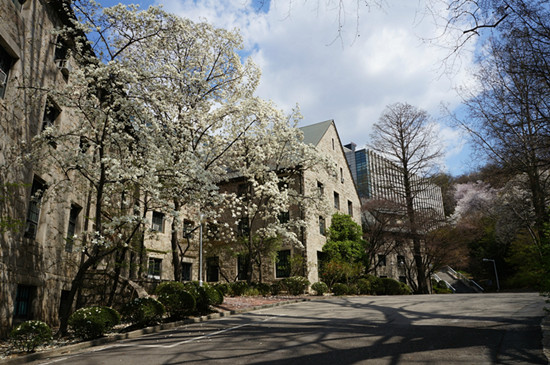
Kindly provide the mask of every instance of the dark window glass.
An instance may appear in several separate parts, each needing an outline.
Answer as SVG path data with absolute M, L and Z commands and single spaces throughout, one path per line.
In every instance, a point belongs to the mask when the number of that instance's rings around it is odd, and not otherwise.
M 150 257 L 148 261 L 148 278 L 160 280 L 161 276 L 161 267 L 162 259 L 158 258 L 154 258 Z
M 192 265 L 193 264 L 184 262 L 183 264 L 182 262 L 182 280 L 185 281 L 191 281 L 192 271 Z
M 53 126 L 55 121 L 58 117 L 60 115 L 61 111 L 50 99 L 47 99 L 43 117 L 42 130 L 46 129 L 48 127 Z
M 290 258 L 291 254 L 290 250 L 281 250 L 277 252 L 276 269 L 276 277 L 279 278 L 289 277 L 291 269 L 290 264 Z
M 206 260 L 206 278 L 207 282 L 215 282 L 219 281 L 219 259 L 218 255 L 213 257 L 208 257 Z
M 278 219 L 281 224 L 288 223 L 290 219 L 290 215 L 289 211 L 285 211 L 280 213 L 279 212 Z
M 237 257 L 237 262 L 238 280 L 247 280 L 248 277 L 247 277 L 249 269 L 249 255 L 245 254 L 239 254 Z
M 378 255 L 378 261 L 380 266 L 386 266 L 386 255 Z
M 334 208 L 338 210 L 340 209 L 340 203 L 339 194 L 340 193 L 334 192 Z
M 352 202 L 348 200 L 348 215 L 352 216 L 353 218 L 353 206 Z
M 31 319 L 31 306 L 35 291 L 37 287 L 25 285 L 18 285 L 16 295 L 14 313 L 14 317 L 22 319 Z
M 76 204 L 72 204 L 71 207 L 69 217 L 69 221 L 67 233 L 65 250 L 68 252 L 72 252 L 74 241 L 74 236 L 76 232 L 76 226 L 79 214 L 82 208 Z
M 152 221 L 152 228 L 150 228 L 154 231 L 161 232 L 162 234 L 164 227 L 164 214 L 159 212 L 153 212 Z
M 249 222 L 247 217 L 240 219 L 238 223 L 237 232 L 239 236 L 248 236 L 250 232 Z
M 4 98 L 5 91 L 7 84 L 10 70 L 13 64 L 13 59 L 8 53 L 5 49 L 0 46 L 0 98 Z
M 46 188 L 45 183 L 41 180 L 35 177 L 32 186 L 30 199 L 28 208 L 26 224 L 24 236 L 28 238 L 35 239 L 38 227 L 40 212 L 40 205 L 43 194 Z

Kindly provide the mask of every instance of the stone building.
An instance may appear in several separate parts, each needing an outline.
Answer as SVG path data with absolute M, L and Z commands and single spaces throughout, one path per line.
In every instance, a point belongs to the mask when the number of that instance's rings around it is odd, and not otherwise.
M 4 335 L 17 322 L 33 318 L 41 319 L 52 325 L 57 324 L 59 309 L 70 286 L 70 278 L 74 271 L 73 263 L 78 262 L 80 254 L 73 251 L 72 238 L 82 227 L 86 202 L 70 188 L 61 196 L 52 193 L 49 184 L 59 172 L 42 165 L 40 160 L 28 161 L 23 165 L 18 164 L 34 136 L 52 124 L 61 129 L 71 123 L 71 112 L 60 108 L 46 90 L 70 86 L 72 66 L 67 56 L 67 45 L 57 39 L 53 31 L 68 23 L 59 1 L 21 0 L 0 0 L 0 189 L 0 287 L 0 335 Z
M 287 218 L 299 215 L 306 223 L 305 228 L 296 230 L 296 234 L 301 244 L 301 248 L 288 242 L 281 242 L 276 257 L 263 256 L 261 268 L 252 279 L 256 281 L 270 282 L 294 275 L 306 276 L 311 283 L 319 281 L 318 265 L 326 239 L 326 232 L 331 223 L 332 214 L 338 212 L 351 215 L 356 222 L 360 225 L 360 200 L 347 163 L 334 121 L 330 120 L 300 128 L 304 137 L 304 143 L 312 145 L 321 152 L 331 157 L 335 164 L 335 173 L 324 170 L 310 170 L 300 171 L 292 176 L 292 187 L 306 196 L 311 196 L 324 201 L 329 210 L 305 210 L 295 206 L 290 208 Z M 225 281 L 244 280 L 246 276 L 246 259 L 235 243 L 236 238 L 232 241 L 218 241 L 207 248 L 205 256 L 205 277 L 207 281 Z M 246 189 L 246 181 L 237 177 L 220 185 L 222 191 L 238 194 Z M 240 232 L 245 229 L 247 233 L 258 229 L 258 223 L 254 223 L 250 228 L 235 225 L 234 230 Z

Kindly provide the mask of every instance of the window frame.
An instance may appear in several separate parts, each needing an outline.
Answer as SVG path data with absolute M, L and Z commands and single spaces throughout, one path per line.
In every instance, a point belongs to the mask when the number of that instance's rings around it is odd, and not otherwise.
M 0 84 L 0 99 L 3 99 L 5 97 L 5 93 L 7 88 L 10 77 L 11 70 L 16 61 L 16 60 L 1 43 L 0 46 L 0 71 L 5 74 L 5 80 L 3 84 Z
M 164 224 L 165 218 L 164 220 L 165 215 L 161 212 L 154 211 L 152 212 L 151 225 L 151 230 L 156 232 L 163 233 L 164 233 Z M 160 217 L 161 221 L 159 223 L 158 220 Z
M 277 256 L 275 262 L 275 278 L 285 278 L 290 277 L 291 271 L 291 249 L 285 249 L 283 250 L 277 250 Z M 281 262 L 282 259 L 285 262 Z
M 147 278 L 150 279 L 159 280 L 161 279 L 162 271 L 162 259 L 157 257 L 149 257 L 148 259 L 147 274 Z
M 20 284 L 17 285 L 15 300 L 14 301 L 14 308 L 13 317 L 17 319 L 32 319 L 32 303 L 36 294 L 36 286 Z
M 72 252 L 74 244 L 74 237 L 76 233 L 79 215 L 82 210 L 82 207 L 78 205 L 73 203 L 70 208 L 69 215 L 66 240 L 65 251 L 68 252 Z
M 37 235 L 40 219 L 41 207 L 42 199 L 47 188 L 45 181 L 36 176 L 35 176 L 32 183 L 29 201 L 27 209 L 27 214 L 24 235 L 25 238 L 36 239 L 36 233 Z M 28 227 L 33 227 L 32 232 Z
M 340 196 L 338 192 L 334 191 L 334 207 L 336 210 L 340 210 Z

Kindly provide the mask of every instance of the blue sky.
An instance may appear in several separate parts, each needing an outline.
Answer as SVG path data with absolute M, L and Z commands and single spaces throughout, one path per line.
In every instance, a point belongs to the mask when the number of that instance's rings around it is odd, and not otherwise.
M 207 21 L 219 27 L 241 30 L 245 45 L 244 54 L 252 58 L 262 69 L 262 81 L 256 94 L 270 100 L 287 112 L 298 103 L 303 117 L 302 126 L 334 118 L 343 144 L 354 142 L 360 147 L 368 145 L 372 126 L 387 105 L 396 102 L 405 102 L 428 111 L 438 125 L 439 142 L 445 146 L 446 156 L 441 163 L 443 169 L 457 176 L 473 168 L 465 141 L 460 132 L 445 123 L 441 107 L 445 105 L 453 110 L 461 103 L 456 89 L 472 83 L 469 72 L 472 66 L 471 58 L 467 52 L 453 63 L 442 64 L 449 50 L 430 43 L 440 31 L 426 14 L 424 0 L 394 0 L 385 2 L 384 6 L 365 8 L 362 1 L 344 0 L 345 9 L 339 9 L 337 0 L 194 0 L 164 0 L 126 1 L 122 3 L 136 3 L 145 8 L 151 5 L 161 5 L 166 10 L 197 21 Z M 105 7 L 121 2 L 114 0 L 98 0 Z M 357 18 L 357 3 L 361 6 Z

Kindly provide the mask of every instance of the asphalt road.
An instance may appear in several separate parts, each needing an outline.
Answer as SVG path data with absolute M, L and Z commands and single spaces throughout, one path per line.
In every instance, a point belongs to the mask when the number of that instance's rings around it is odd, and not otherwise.
M 330 298 L 266 309 L 196 324 L 90 349 L 82 352 L 40 361 L 35 364 L 148 364 L 316 364 L 548 364 L 542 350 L 540 323 L 543 316 L 544 298 L 535 293 L 503 294 L 472 294 Z

